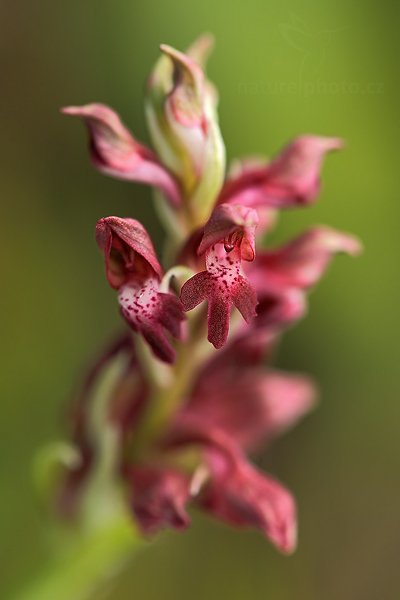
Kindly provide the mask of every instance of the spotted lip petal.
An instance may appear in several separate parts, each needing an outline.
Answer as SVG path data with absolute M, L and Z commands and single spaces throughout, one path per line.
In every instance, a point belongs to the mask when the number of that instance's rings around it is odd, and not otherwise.
M 182 200 L 179 188 L 174 178 L 159 162 L 151 150 L 136 141 L 129 131 L 123 124 L 117 114 L 110 108 L 102 104 L 90 104 L 80 107 L 69 106 L 62 109 L 63 114 L 80 117 L 85 123 L 89 132 L 90 152 L 92 162 L 97 169 L 103 173 L 118 178 L 147 184 L 159 188 L 166 196 L 173 206 L 178 206 Z
M 256 208 L 262 206 L 281 208 L 289 208 L 297 205 L 308 204 L 316 198 L 320 188 L 320 173 L 324 157 L 327 152 L 343 148 L 343 142 L 338 138 L 332 138 L 307 135 L 295 139 L 275 158 L 271 162 L 248 167 L 240 173 L 227 181 L 220 194 L 219 203 L 239 204 Z
M 175 352 L 169 340 L 167 332 L 179 339 L 181 335 L 181 324 L 184 319 L 183 309 L 180 301 L 174 294 L 159 292 L 162 270 L 147 232 L 139 222 L 133 219 L 124 219 L 117 217 L 108 217 L 100 220 L 96 228 L 96 240 L 105 257 L 107 279 L 112 287 L 118 291 L 118 298 L 122 314 L 133 330 L 141 334 L 151 347 L 154 353 L 160 360 L 170 363 L 175 360 Z
M 142 283 L 133 278 L 120 288 L 118 298 L 122 314 L 131 327 L 142 335 L 150 345 L 155 355 L 165 362 L 172 363 L 175 359 L 175 352 L 166 334 L 167 331 L 176 338 L 181 338 L 181 323 L 184 319 L 181 303 L 178 298 L 172 295 L 158 292 L 159 282 L 154 279 L 148 279 Z
M 208 300 L 208 339 L 216 348 L 220 348 L 225 344 L 229 331 L 229 324 L 231 309 L 233 305 L 239 310 L 246 321 L 250 321 L 255 315 L 255 310 L 257 299 L 253 289 L 245 277 L 241 269 L 240 250 L 236 247 L 228 254 L 220 243 L 209 249 L 206 254 L 206 262 L 207 270 L 196 274 L 183 285 L 181 292 L 181 300 L 185 311 L 190 311 L 204 300 Z

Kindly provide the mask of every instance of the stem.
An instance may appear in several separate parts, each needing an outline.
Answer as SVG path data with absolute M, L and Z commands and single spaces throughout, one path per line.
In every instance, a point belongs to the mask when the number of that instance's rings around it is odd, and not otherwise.
M 200 368 L 207 354 L 213 351 L 212 346 L 204 341 L 204 313 L 200 311 L 191 318 L 189 339 L 183 344 L 179 344 L 177 350 L 177 358 L 164 380 L 153 380 L 153 390 L 145 413 L 129 449 L 130 456 L 141 455 L 145 448 L 149 447 L 152 443 L 162 432 L 167 430 L 167 426 L 179 408 L 186 400 Z M 165 366 L 161 364 L 148 353 L 138 352 L 141 359 L 145 356 L 146 362 L 150 361 L 151 365 L 144 365 L 146 371 L 155 371 Z M 142 340 L 138 340 L 138 344 L 142 344 Z
M 96 459 L 93 463 L 90 475 L 85 483 L 77 516 L 73 529 L 70 524 L 67 529 L 58 522 L 52 532 L 57 537 L 53 540 L 55 552 L 33 581 L 23 590 L 15 596 L 15 600 L 89 600 L 94 594 L 110 585 L 114 576 L 144 541 L 135 530 L 133 521 L 128 511 L 116 473 L 118 469 L 118 432 L 108 418 L 108 407 L 116 382 L 126 367 L 126 357 L 122 356 L 117 358 L 103 370 L 92 390 L 88 399 L 91 409 L 87 425 L 88 433 L 91 443 L 96 450 Z M 50 461 L 49 467 L 53 467 L 57 456 L 51 446 Z M 42 463 L 41 480 L 46 481 L 46 465 Z M 65 449 L 62 445 L 60 458 L 65 458 Z
M 115 577 L 132 556 L 142 542 L 138 537 L 134 537 L 134 533 L 131 521 L 124 518 L 114 522 L 84 538 L 80 537 L 67 545 L 63 552 L 58 552 L 48 563 L 35 579 L 25 588 L 14 596 L 12 600 L 88 600 L 101 592 L 108 591 Z

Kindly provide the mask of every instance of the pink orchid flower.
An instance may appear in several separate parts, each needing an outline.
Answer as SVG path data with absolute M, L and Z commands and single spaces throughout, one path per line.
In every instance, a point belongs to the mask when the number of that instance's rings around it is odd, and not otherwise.
M 176 338 L 181 336 L 181 323 L 184 317 L 179 299 L 171 293 L 160 292 L 160 284 L 162 276 L 162 270 L 147 232 L 139 222 L 133 219 L 123 219 L 116 217 L 108 217 L 100 220 L 96 227 L 96 236 L 97 242 L 105 257 L 106 275 L 111 287 L 118 290 L 118 299 L 122 314 L 133 330 L 143 335 L 157 357 L 166 362 L 173 362 L 176 354 L 166 335 L 166 330 Z
M 184 284 L 181 291 L 181 300 L 186 311 L 191 310 L 204 300 L 208 300 L 208 339 L 217 348 L 221 348 L 226 341 L 229 330 L 230 309 L 234 304 L 248 323 L 255 315 L 255 309 L 257 302 L 254 291 L 243 273 L 241 266 L 242 260 L 249 261 L 255 260 L 255 230 L 258 220 L 256 211 L 239 206 L 222 205 L 217 207 L 204 229 L 204 234 L 198 250 L 198 254 L 205 254 L 206 270 L 198 273 Z

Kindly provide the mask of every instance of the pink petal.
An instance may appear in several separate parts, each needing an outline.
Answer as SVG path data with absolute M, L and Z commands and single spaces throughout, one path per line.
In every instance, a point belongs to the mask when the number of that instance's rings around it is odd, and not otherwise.
M 231 303 L 228 297 L 222 293 L 220 289 L 216 288 L 211 294 L 208 303 L 208 340 L 213 344 L 216 349 L 220 349 L 225 343 L 227 339 L 229 331 L 229 324 L 231 309 Z
M 339 149 L 343 146 L 343 142 L 337 138 L 329 138 L 309 135 L 297 138 L 292 142 L 272 161 L 263 165 L 248 166 L 237 175 L 227 181 L 220 195 L 219 203 L 239 204 L 255 208 L 259 206 L 271 206 L 279 208 L 286 208 L 301 204 L 308 204 L 316 198 L 320 187 L 320 173 L 324 157 L 327 152 Z
M 189 311 L 192 310 L 202 302 L 208 298 L 212 289 L 212 283 L 209 275 L 207 271 L 203 271 L 196 274 L 191 278 L 182 286 L 180 298 L 185 311 Z
M 307 310 L 306 297 L 303 291 L 292 288 L 281 290 L 280 293 L 269 292 L 262 290 L 258 290 L 258 296 L 259 302 L 257 306 L 257 319 L 253 322 L 256 328 L 264 328 L 273 331 L 285 329 L 300 319 L 303 318 Z
M 265 377 L 263 381 L 264 416 L 265 428 L 265 433 L 268 437 L 277 435 L 291 427 L 306 413 L 311 409 L 315 402 L 316 398 L 316 390 L 313 382 L 306 376 L 274 371 L 270 371 Z
M 143 466 L 130 469 L 128 476 L 132 486 L 132 507 L 139 526 L 145 534 L 153 534 L 166 527 L 172 527 L 176 529 L 184 529 L 189 525 L 190 520 L 185 508 L 189 498 L 189 481 L 187 477 L 178 471 L 172 469 Z
M 61 109 L 64 114 L 81 117 L 87 126 L 89 134 L 91 158 L 94 165 L 100 172 L 119 178 L 148 184 L 160 188 L 174 205 L 180 205 L 180 192 L 178 186 L 173 177 L 159 162 L 154 154 L 147 148 L 136 141 L 115 112 L 107 106 L 100 104 L 90 104 L 80 107 L 68 107 Z
M 159 312 L 159 319 L 161 324 L 170 332 L 172 336 L 178 339 L 182 337 L 181 325 L 185 318 L 183 312 L 182 302 L 176 296 L 171 293 L 160 293 L 159 291 L 158 296 L 161 308 Z
M 296 508 L 291 494 L 279 483 L 255 469 L 246 459 L 231 436 L 222 429 L 212 425 L 205 427 L 201 421 L 189 417 L 178 422 L 165 443 L 170 448 L 182 446 L 199 445 L 203 450 L 211 478 L 196 501 L 212 515 L 230 524 L 240 527 L 252 526 L 261 529 L 265 534 L 281 551 L 289 553 L 294 550 L 296 543 Z
M 204 493 L 202 500 L 203 507 L 214 516 L 232 525 L 239 527 L 255 527 L 259 529 L 284 553 L 291 553 L 295 550 L 297 529 L 296 518 L 296 507 L 292 496 L 282 485 L 272 478 L 258 471 L 243 458 L 237 462 L 236 468 L 232 469 L 224 467 L 224 461 L 221 455 L 210 450 L 208 454 L 211 473 L 211 480 Z
M 192 395 L 178 417 L 178 423 L 181 418 L 195 420 L 198 426 L 206 429 L 219 428 L 231 436 L 241 447 L 253 449 L 257 448 L 261 441 L 274 437 L 292 425 L 311 408 L 315 400 L 315 388 L 311 381 L 305 376 L 269 371 L 246 364 L 221 364 L 216 356 L 217 364 L 212 361 L 204 369 L 195 385 Z M 238 367 L 242 369 L 240 378 L 236 377 Z
M 246 322 L 249 324 L 256 315 L 256 307 L 258 302 L 256 293 L 254 289 L 250 284 L 247 279 L 239 274 L 236 285 L 232 287 L 232 302 L 239 311 Z
M 254 265 L 254 274 L 256 279 L 258 270 L 259 276 L 256 284 L 256 288 L 274 289 L 295 288 L 306 289 L 316 284 L 323 274 L 335 253 L 344 252 L 354 256 L 361 252 L 361 244 L 357 239 L 351 236 L 326 227 L 316 227 L 303 234 L 285 246 L 274 251 L 267 251 L 258 257 L 258 265 Z
M 343 141 L 338 138 L 331 138 L 308 135 L 297 138 L 286 147 L 279 156 L 274 159 L 270 164 L 268 169 L 269 173 L 269 183 L 272 188 L 276 186 L 277 196 L 286 199 L 287 193 L 293 190 L 297 197 L 299 202 L 309 202 L 314 199 L 319 190 L 319 178 L 323 160 L 326 153 L 335 150 L 340 150 L 343 146 Z

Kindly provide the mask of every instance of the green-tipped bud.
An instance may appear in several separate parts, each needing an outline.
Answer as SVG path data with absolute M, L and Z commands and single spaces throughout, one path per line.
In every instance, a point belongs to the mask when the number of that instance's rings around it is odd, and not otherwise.
M 161 50 L 163 54 L 158 61 L 148 82 L 148 90 L 146 110 L 152 140 L 162 161 L 179 179 L 184 193 L 186 209 L 192 227 L 202 224 L 208 219 L 223 182 L 225 167 L 225 151 L 223 141 L 220 133 L 216 111 L 217 95 L 214 86 L 206 79 L 201 66 L 205 61 L 213 42 L 209 36 L 204 36 L 192 45 L 186 55 L 168 46 L 162 45 Z

